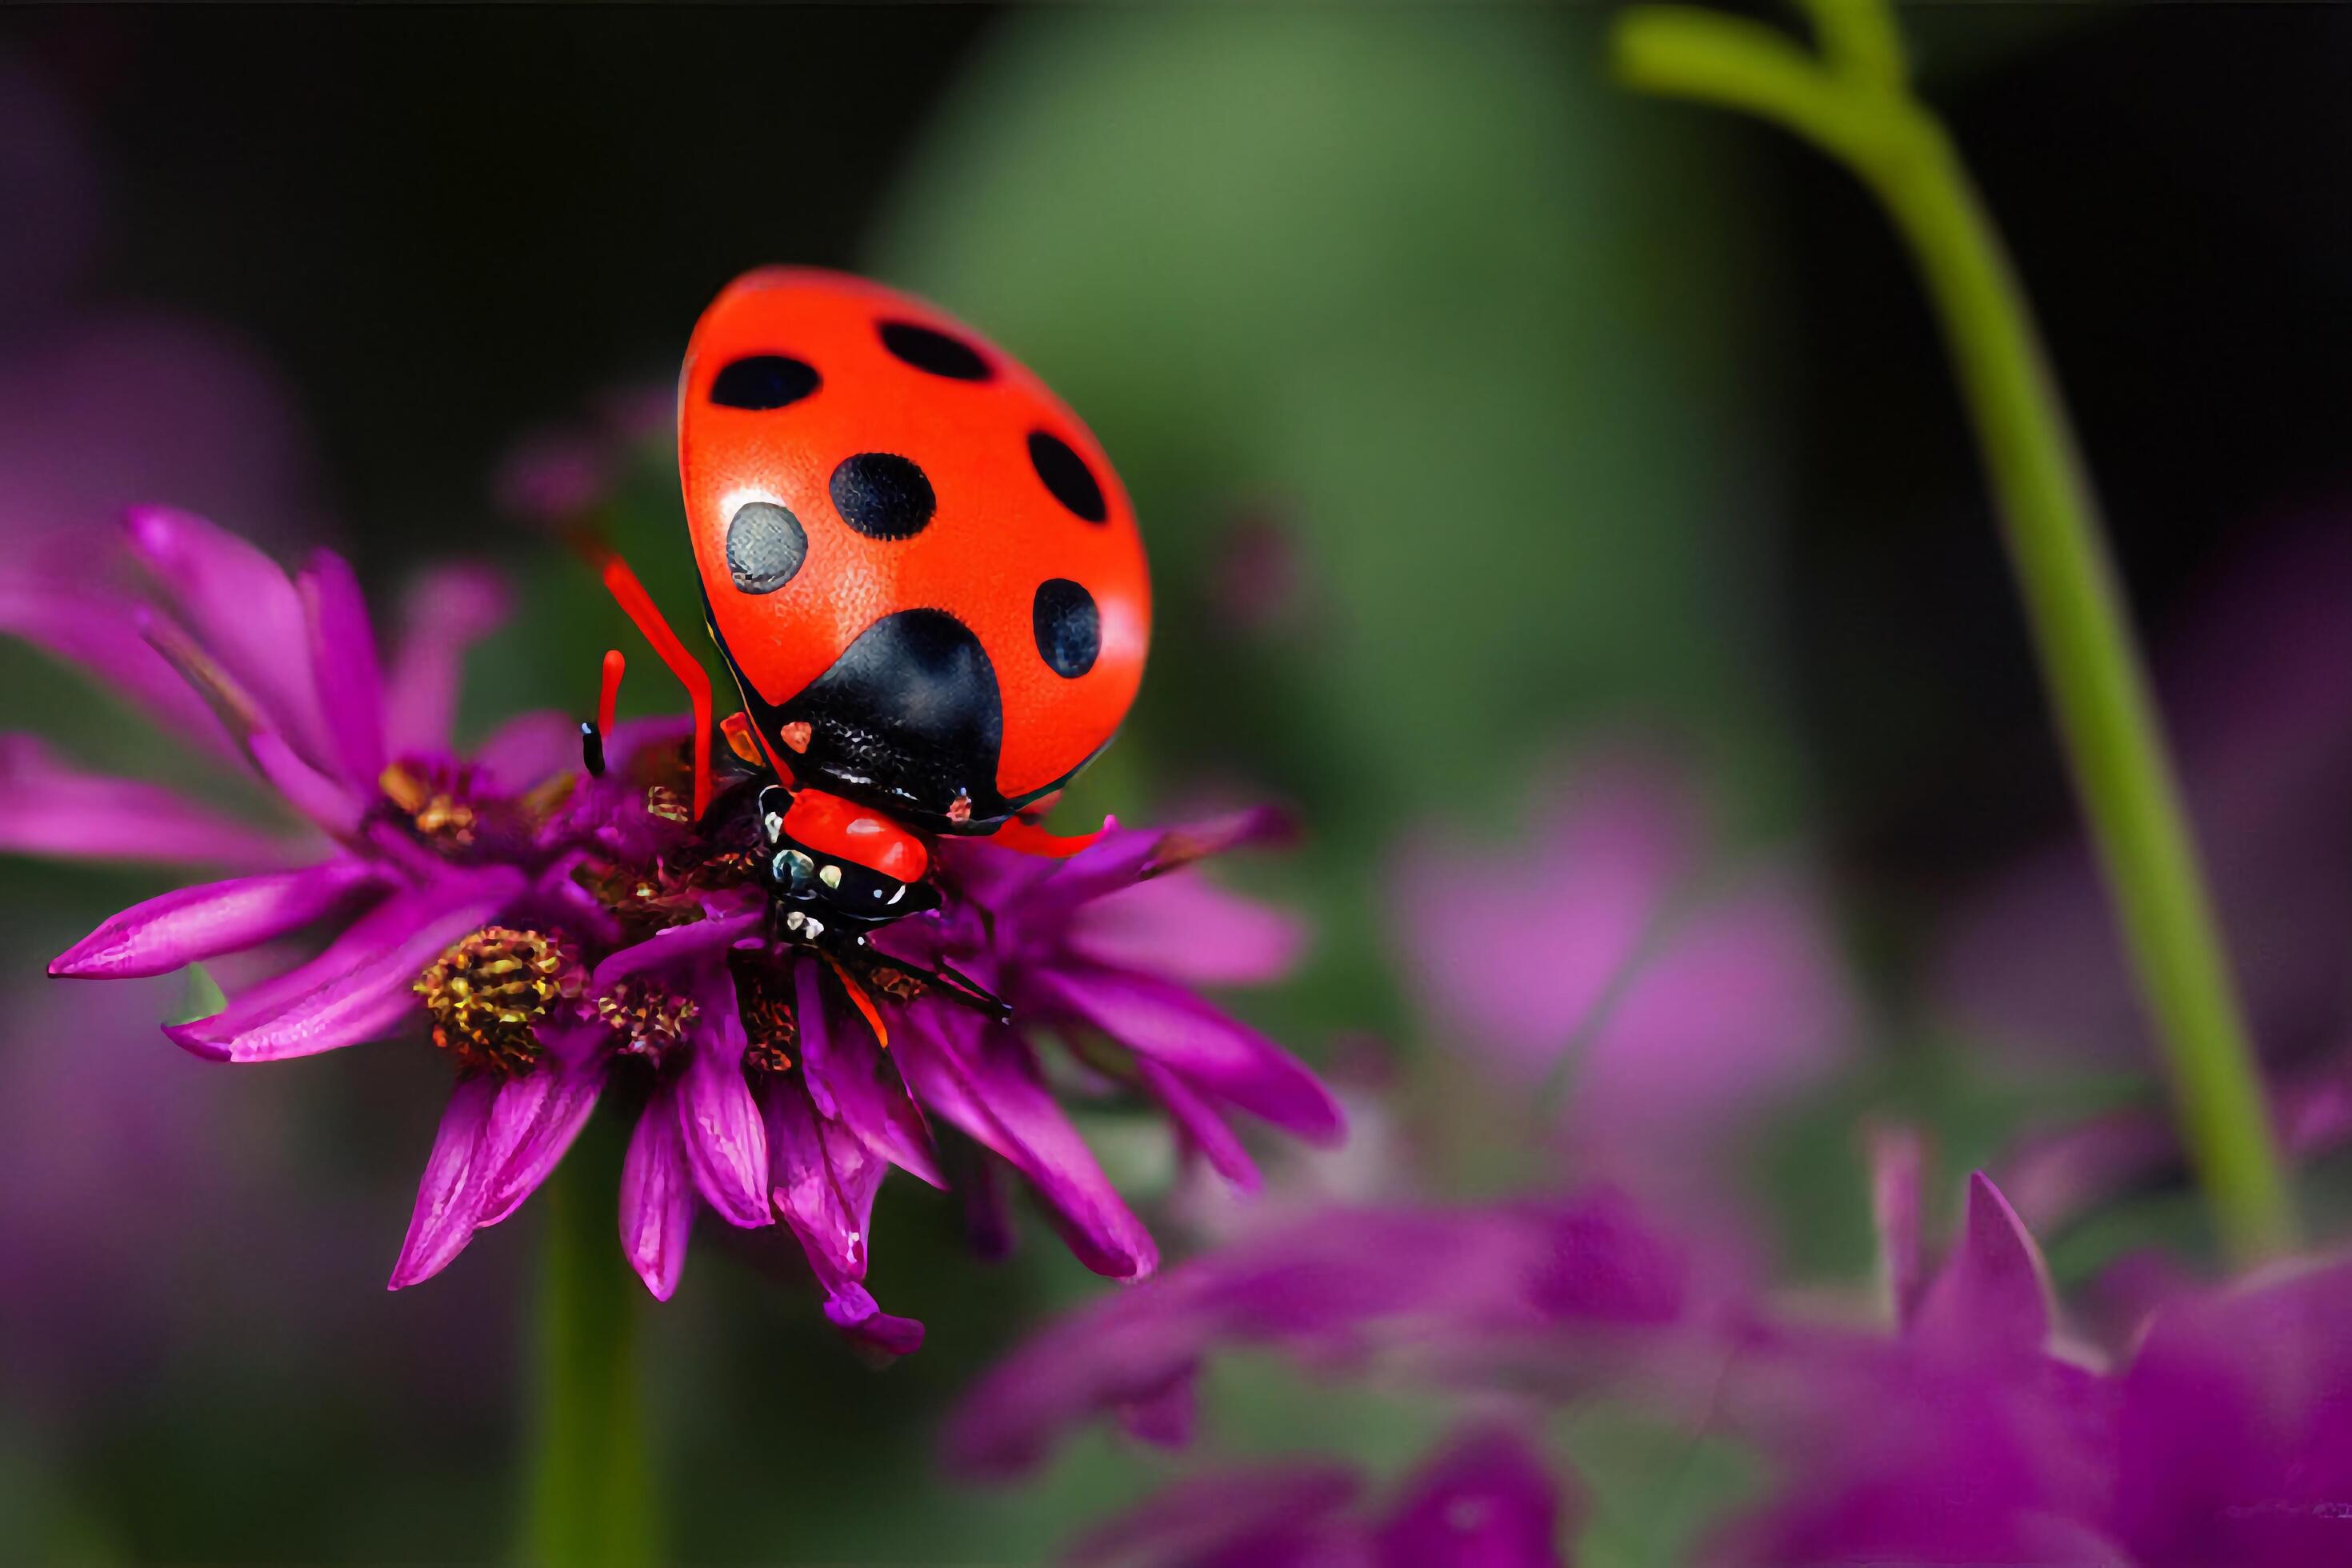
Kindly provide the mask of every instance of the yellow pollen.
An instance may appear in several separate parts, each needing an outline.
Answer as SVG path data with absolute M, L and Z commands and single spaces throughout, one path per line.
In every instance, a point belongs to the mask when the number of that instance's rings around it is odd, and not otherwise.
M 534 1067 L 543 1049 L 536 1027 L 563 999 L 578 995 L 583 977 L 575 956 L 560 939 L 534 931 L 493 925 L 476 931 L 447 949 L 414 984 L 434 1022 L 433 1042 L 468 1068 L 493 1070 L 511 1076 Z
M 624 980 L 593 1001 L 598 1018 L 624 1037 L 623 1050 L 637 1055 L 658 1058 L 684 1041 L 686 1026 L 698 1016 L 698 1005 L 693 999 L 676 996 L 660 988 Z

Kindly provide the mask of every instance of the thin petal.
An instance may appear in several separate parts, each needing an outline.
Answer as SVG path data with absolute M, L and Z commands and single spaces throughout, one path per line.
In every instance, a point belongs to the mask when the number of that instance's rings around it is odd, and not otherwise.
M 1188 1142 L 1206 1158 L 1212 1167 L 1238 1191 L 1252 1194 L 1259 1190 L 1262 1179 L 1253 1160 L 1218 1111 L 1192 1090 L 1179 1074 L 1146 1058 L 1137 1058 L 1137 1068 L 1146 1089 L 1166 1109 Z
M 300 846 L 192 802 L 162 785 L 83 773 L 59 761 L 41 742 L 24 734 L 0 735 L 0 795 L 8 804 L 0 816 L 0 851 L 60 858 L 175 865 L 279 866 L 302 852 Z
M 385 684 L 385 724 L 392 754 L 445 753 L 449 751 L 466 649 L 502 624 L 510 611 L 510 595 L 499 577 L 477 567 L 443 567 L 428 573 L 408 595 L 396 650 Z
M 331 551 L 320 550 L 296 582 L 306 616 L 314 680 L 327 731 L 345 782 L 355 789 L 373 792 L 386 763 L 382 677 L 373 627 L 356 579 L 348 563 Z
M 236 756 L 230 739 L 208 706 L 145 638 L 131 602 L 34 574 L 0 574 L 0 629 L 82 668 L 130 700 L 169 731 L 224 759 Z
M 902 1356 L 919 1351 L 924 1340 L 924 1327 L 920 1321 L 885 1313 L 863 1285 L 851 1285 L 829 1293 L 823 1310 L 830 1322 L 856 1341 L 888 1356 Z
M 825 991 L 823 965 L 812 959 L 798 965 L 795 980 L 803 1081 L 820 1115 L 846 1126 L 893 1163 L 936 1188 L 946 1188 L 929 1131 L 894 1060 L 874 1042 L 861 1021 L 848 1026 L 846 1036 L 836 1033 L 835 1010 Z
M 625 1254 L 655 1299 L 667 1301 L 673 1293 L 682 1273 L 695 1211 L 695 1185 L 671 1093 L 667 1089 L 658 1090 L 641 1116 L 625 1159 L 620 1193 L 620 1235 Z
M 169 892 L 113 916 L 48 965 L 51 976 L 125 978 L 165 973 L 194 962 L 248 948 L 283 935 L 327 913 L 354 890 L 373 884 L 376 873 L 364 862 L 345 857 L 299 870 L 232 879 Z
M 892 1047 L 922 1100 L 1023 1172 L 1047 1203 L 1074 1253 L 1090 1268 L 1108 1277 L 1141 1279 L 1156 1269 L 1159 1253 L 1149 1233 L 1125 1204 L 1061 1109 L 1037 1080 L 1019 1037 L 942 1008 L 929 1016 L 909 1012 L 907 1021 L 926 1026 L 907 1030 L 904 1044 Z
M 732 1225 L 756 1228 L 772 1223 L 769 1196 L 767 1146 L 761 1116 L 741 1067 L 746 1040 L 731 998 L 723 1009 L 706 1007 L 686 1070 L 676 1088 L 679 1126 L 696 1183 L 706 1201 Z
M 1981 1172 L 1971 1174 L 1963 1233 L 1943 1269 L 1923 1297 L 1912 1331 L 1922 1342 L 1963 1352 L 2037 1352 L 2044 1350 L 2051 1328 L 2050 1289 L 2046 1268 L 2029 1232 L 1997 1187 Z
M 1067 940 L 1072 952 L 1101 966 L 1148 973 L 1195 986 L 1269 984 L 1291 972 L 1306 945 L 1306 925 L 1291 915 L 1222 889 L 1192 871 L 1146 881 L 1086 906 L 1072 921 Z
M 1552 1568 L 1565 1561 L 1559 1548 L 1564 1499 L 1546 1460 L 1519 1433 L 1496 1426 L 1458 1436 L 1409 1483 L 1403 1502 L 1378 1535 L 1378 1562 L 1394 1568 Z
M 331 755 L 312 672 L 308 619 L 299 595 L 285 572 L 260 549 L 203 519 L 163 507 L 135 508 L 126 520 L 126 537 L 206 656 L 258 704 L 263 717 L 309 761 L 323 766 Z
M 651 937 L 612 954 L 596 967 L 592 984 L 595 991 L 605 991 L 623 979 L 654 969 L 672 966 L 698 970 L 719 957 L 736 942 L 758 934 L 765 913 L 756 911 L 722 920 L 708 920 L 662 930 Z
M 887 1163 L 848 1131 L 817 1118 L 796 1081 L 772 1079 L 761 1098 L 767 1131 L 772 1190 L 777 1210 L 794 1232 L 814 1270 L 829 1292 L 838 1292 L 865 1279 L 872 1204 Z
M 575 716 L 551 710 L 522 713 L 501 725 L 474 753 L 473 761 L 486 786 L 508 794 L 523 794 L 559 773 L 577 770 L 582 766 L 580 721 Z
M 340 782 L 306 763 L 277 733 L 260 730 L 246 737 L 248 753 L 262 776 L 291 806 L 330 835 L 345 837 L 359 829 L 363 815 L 362 799 Z
M 593 1111 L 604 1081 L 604 1063 L 600 1059 L 569 1061 L 551 1046 L 541 1069 L 511 1082 L 494 1110 L 495 1142 L 507 1155 L 485 1190 L 478 1226 L 492 1226 L 509 1216 L 551 1174 Z
M 487 923 L 524 885 L 520 874 L 503 867 L 440 887 L 415 889 L 384 900 L 320 960 L 295 972 L 304 988 L 293 994 L 294 975 L 257 987 L 218 1015 L 165 1029 L 166 1036 L 200 1055 L 243 1063 L 315 1054 L 386 1034 L 418 1004 L 410 988 L 419 973 L 453 942 Z
M 491 1074 L 470 1074 L 459 1080 L 446 1109 L 420 1184 L 408 1231 L 387 1288 L 397 1290 L 436 1274 L 461 1252 L 474 1233 L 481 1202 L 481 1181 L 476 1169 L 478 1151 L 502 1082 Z
M 1128 1048 L 1182 1072 L 1189 1081 L 1309 1141 L 1335 1143 L 1344 1137 L 1344 1115 L 1329 1092 L 1310 1071 L 1279 1047 L 1178 988 L 1132 973 L 1089 969 L 1036 973 L 1029 984 L 1054 1009 L 1076 1016 Z

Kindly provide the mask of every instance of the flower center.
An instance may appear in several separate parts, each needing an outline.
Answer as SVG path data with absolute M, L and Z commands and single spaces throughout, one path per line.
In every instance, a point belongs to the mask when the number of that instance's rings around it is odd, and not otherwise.
M 693 999 L 677 996 L 660 987 L 625 979 L 594 1000 L 597 1017 L 622 1037 L 619 1052 L 658 1062 L 684 1041 L 686 1026 L 698 1015 L 699 1007 Z
M 465 796 L 462 773 L 454 776 L 440 769 L 428 771 L 406 761 L 387 765 L 378 782 L 387 798 L 408 816 L 419 835 L 443 851 L 469 848 L 475 841 L 479 820 L 476 808 Z
M 575 956 L 561 939 L 536 931 L 491 925 L 475 932 L 447 949 L 414 984 L 434 1022 L 434 1044 L 467 1068 L 516 1075 L 535 1067 L 543 1048 L 536 1027 L 563 998 L 578 995 L 582 978 Z
M 787 975 L 773 965 L 738 954 L 732 963 L 739 1014 L 746 1032 L 745 1065 L 761 1072 L 782 1073 L 790 1070 L 798 1043 L 797 1017 Z

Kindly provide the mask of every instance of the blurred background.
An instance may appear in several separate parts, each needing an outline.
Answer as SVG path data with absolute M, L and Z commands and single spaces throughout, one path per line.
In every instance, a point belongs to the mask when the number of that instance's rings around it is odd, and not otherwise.
M 554 541 L 583 518 L 611 528 L 673 613 L 691 597 L 667 431 L 668 388 L 695 315 L 736 272 L 775 260 L 851 268 L 933 297 L 1031 364 L 1094 426 L 1139 503 L 1160 602 L 1151 674 L 1125 736 L 1066 808 L 1146 819 L 1244 798 L 1294 805 L 1307 839 L 1234 879 L 1308 917 L 1317 941 L 1295 982 L 1234 1005 L 1342 1084 L 1359 1134 L 1342 1155 L 1275 1161 L 1263 1210 L 1338 1196 L 1480 1194 L 1563 1173 L 1616 1178 L 1806 1286 L 1857 1283 L 1869 1265 L 1856 1129 L 1874 1115 L 1933 1127 L 1952 1169 L 1994 1161 L 2074 1284 L 2153 1238 L 2207 1247 L 2174 1154 L 2146 1129 L 2150 1063 L 2080 850 L 1964 421 L 1914 279 L 1876 212 L 1840 171 L 1753 123 L 1625 95 L 1605 77 L 1601 9 L 952 7 L 752 10 L 11 10 L 0 16 L 0 542 L 16 559 L 74 560 L 129 501 L 183 504 L 289 553 L 320 541 L 350 553 L 380 608 L 430 563 L 488 557 L 512 575 L 520 611 L 468 664 L 468 733 L 525 706 L 586 708 L 618 616 Z M 45 959 L 168 875 L 0 862 L 0 1551 L 76 1560 L 479 1560 L 512 1539 L 531 1212 L 418 1291 L 382 1291 L 443 1093 L 432 1052 L 391 1045 L 245 1073 L 184 1057 L 152 1028 L 183 1005 L 174 981 L 88 992 L 44 981 Z M 2284 1094 L 2330 1093 L 2352 1019 L 2352 210 L 2335 196 L 2352 145 L 2352 10 L 1935 6 L 1906 17 L 1921 67 L 2015 252 L 2076 416 L 2173 723 L 2260 1037 Z M 876 1292 L 930 1328 L 920 1354 L 877 1372 L 826 1330 L 800 1265 L 773 1248 L 703 1245 L 677 1300 L 646 1315 L 668 1548 L 697 1560 L 1033 1560 L 1165 1467 L 1100 1438 L 1015 1492 L 959 1488 L 931 1460 L 937 1419 L 971 1376 L 1055 1307 L 1103 1289 L 1045 1235 L 1003 1264 L 971 1257 L 957 1204 L 901 1180 L 877 1213 Z M 1411 1452 L 1427 1415 L 1249 1368 L 1212 1380 L 1213 1428 L 1228 1447 Z M 0 647 L 0 720 L 116 768 L 171 767 L 70 674 Z M 1151 1121 L 1104 1107 L 1087 1130 L 1176 1256 L 1255 1221 L 1172 1173 Z M 1676 1530 L 1645 1520 L 1639 1444 L 1596 1445 L 1597 1545 L 1612 1561 L 1671 1561 Z M 2140 1139 L 2103 1163 L 2053 1142 L 2087 1116 Z M 1581 1046 L 1557 1117 L 1529 1109 L 1571 1037 Z

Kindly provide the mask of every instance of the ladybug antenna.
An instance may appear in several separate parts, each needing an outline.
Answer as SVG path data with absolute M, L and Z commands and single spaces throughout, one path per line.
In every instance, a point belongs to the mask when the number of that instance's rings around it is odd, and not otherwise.
M 604 555 L 601 571 L 605 586 L 688 694 L 693 714 L 694 734 L 692 763 L 694 816 L 698 821 L 709 806 L 711 791 L 709 770 L 712 695 L 708 672 L 687 650 L 625 560 L 615 552 Z M 608 693 L 616 692 L 617 672 L 608 654 L 606 673 Z M 609 716 L 611 698 L 608 694 L 604 711 Z

